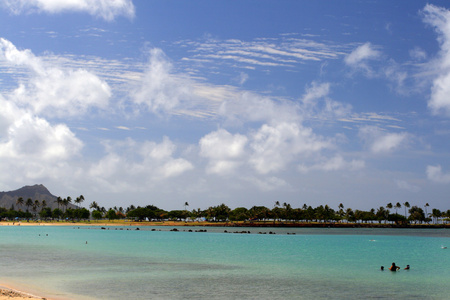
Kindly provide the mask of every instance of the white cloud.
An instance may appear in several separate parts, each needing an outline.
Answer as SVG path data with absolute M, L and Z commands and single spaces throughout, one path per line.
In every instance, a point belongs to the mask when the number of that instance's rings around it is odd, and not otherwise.
M 323 82 L 325 83 L 312 82 L 312 84 L 306 88 L 306 91 L 302 98 L 302 105 L 300 109 L 304 118 L 318 118 L 326 120 L 331 120 L 337 118 L 342 118 L 348 116 L 350 113 L 352 108 L 351 105 L 335 101 L 329 98 L 328 95 L 330 91 L 330 83 Z
M 261 179 L 259 178 L 253 177 L 247 178 L 243 178 L 243 180 L 247 181 L 254 185 L 260 190 L 264 192 L 272 191 L 277 189 L 286 188 L 289 184 L 284 180 L 280 178 L 271 176 L 273 177 L 266 177 Z
M 411 138 L 409 134 L 405 132 L 397 133 L 389 133 L 384 131 L 377 127 L 373 126 L 367 126 L 360 128 L 359 133 L 360 138 L 365 141 L 371 152 L 376 154 L 385 153 L 391 152 L 399 149 L 407 144 Z
M 195 80 L 186 75 L 180 74 L 175 72 L 172 64 L 161 49 L 155 48 L 150 50 L 150 55 L 148 65 L 138 86 L 132 94 L 132 99 L 136 105 L 144 105 L 150 112 L 160 114 L 177 114 L 190 115 L 198 117 L 203 117 L 214 116 L 221 101 L 235 94 L 234 88 L 223 86 L 217 86 L 205 84 Z
M 298 121 L 302 118 L 299 114 L 299 106 L 292 102 L 280 100 L 278 101 L 272 98 L 263 96 L 252 92 L 241 92 L 236 94 L 234 98 L 228 98 L 222 102 L 219 108 L 218 114 L 226 118 L 229 124 L 241 124 L 247 122 L 268 122 L 268 123 L 284 121 Z
M 306 173 L 313 170 L 325 171 L 326 172 L 330 171 L 347 170 L 353 171 L 361 169 L 365 167 L 365 162 L 361 160 L 355 160 L 347 161 L 339 154 L 335 156 L 313 165 L 309 166 L 303 164 L 299 166 L 299 172 Z
M 450 99 L 448 96 L 450 92 L 450 11 L 444 8 L 438 7 L 433 5 L 427 4 L 422 12 L 424 22 L 434 27 L 439 34 L 438 39 L 440 46 L 440 53 L 438 58 L 432 62 L 431 68 L 439 73 L 434 80 L 431 90 L 431 96 L 428 103 L 429 107 L 434 114 L 439 114 L 441 113 L 450 116 Z
M 381 52 L 377 50 L 373 47 L 371 43 L 365 43 L 354 50 L 347 56 L 345 58 L 345 63 L 349 66 L 356 70 L 360 70 L 364 72 L 368 76 L 373 76 L 373 72 L 369 65 L 368 66 L 368 61 L 377 59 L 381 56 Z
M 305 94 L 302 98 L 302 100 L 305 105 L 309 105 L 313 104 L 319 99 L 328 95 L 330 90 L 330 84 L 328 83 L 320 83 L 314 82 L 308 87 L 307 88 Z
M 29 79 L 23 79 L 19 86 L 9 96 L 9 98 L 24 107 L 32 108 L 35 113 L 50 116 L 64 117 L 78 115 L 86 113 L 91 107 L 104 108 L 108 106 L 111 90 L 107 83 L 98 78 L 97 76 L 83 69 L 76 70 L 51 66 L 46 65 L 41 58 L 34 56 L 30 50 L 18 50 L 10 41 L 0 38 L 0 60 L 12 67 L 18 67 L 27 68 L 29 75 Z
M 206 41 L 197 41 L 185 40 L 177 43 L 190 48 L 193 55 L 185 60 L 200 61 L 204 63 L 211 62 L 215 64 L 227 64 L 233 67 L 254 69 L 263 67 L 266 68 L 286 67 L 290 68 L 298 64 L 306 61 L 319 62 L 326 59 L 336 59 L 345 53 L 335 45 L 329 45 L 311 40 L 297 38 L 290 36 L 280 36 L 282 37 L 267 39 L 261 38 L 250 41 L 245 41 L 236 39 L 222 40 L 208 38 Z
M 208 134 L 199 140 L 200 149 L 200 155 L 201 155 L 209 159 L 207 170 L 208 173 L 225 174 L 229 174 L 242 164 L 242 159 L 245 154 L 245 147 L 248 140 L 245 136 L 238 134 L 233 135 L 224 129 L 219 129 L 219 130 Z
M 265 174 L 282 170 L 291 162 L 300 155 L 304 157 L 320 152 L 323 148 L 328 148 L 332 146 L 330 142 L 314 134 L 310 128 L 305 128 L 294 123 L 283 122 L 273 126 L 265 124 L 256 132 L 251 137 L 250 147 L 252 151 L 249 163 L 255 168 L 258 173 Z
M 63 173 L 68 162 L 78 156 L 83 146 L 83 144 L 70 130 L 66 125 L 62 124 L 53 125 L 44 119 L 37 117 L 9 102 L 0 96 L 0 173 L 0 177 L 4 180 L 14 180 L 25 181 L 36 178 L 59 178 Z M 9 177 L 14 174 L 14 179 L 5 177 Z
M 407 182 L 408 181 L 401 180 L 397 180 L 397 182 L 396 182 L 399 189 L 406 190 L 411 192 L 415 192 L 415 193 L 420 191 L 421 190 L 420 187 L 417 186 Z
M 443 173 L 442 171 L 442 167 L 439 165 L 433 166 L 429 165 L 426 170 L 427 178 L 431 181 L 439 183 L 446 184 L 450 183 L 450 173 Z
M 415 60 L 423 60 L 427 58 L 427 54 L 424 50 L 419 47 L 416 47 L 409 51 L 410 56 Z
M 431 110 L 433 114 L 438 114 L 442 113 L 446 115 L 450 116 L 450 97 L 449 99 L 450 91 L 450 73 L 442 75 L 435 79 L 431 91 L 431 97 L 428 103 L 428 105 Z
M 176 145 L 169 138 L 165 137 L 161 143 L 157 143 L 152 141 L 138 142 L 132 139 L 128 139 L 121 141 L 108 141 L 103 143 L 107 154 L 96 163 L 92 165 L 88 171 L 88 175 L 91 180 L 112 191 L 121 192 L 131 189 L 141 190 L 144 187 L 154 186 L 160 181 L 179 176 L 188 171 L 194 168 L 193 164 L 184 158 L 179 157 L 175 157 Z
M 2 5 L 15 14 L 41 12 L 52 14 L 67 12 L 84 12 L 97 17 L 102 18 L 108 21 L 112 21 L 116 17 L 122 15 L 132 19 L 135 14 L 135 9 L 132 0 L 53 0 L 2 0 Z

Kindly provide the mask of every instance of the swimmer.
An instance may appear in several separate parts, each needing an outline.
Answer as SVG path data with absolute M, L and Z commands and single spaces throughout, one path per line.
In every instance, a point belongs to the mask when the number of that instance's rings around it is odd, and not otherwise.
M 393 262 L 390 268 L 389 269 L 389 270 L 394 272 L 400 269 L 400 267 L 395 265 L 395 262 Z
M 403 269 L 405 270 L 409 270 L 410 268 L 410 266 L 408 265 Z
M 384 271 L 384 266 L 381 266 L 380 270 L 383 271 Z

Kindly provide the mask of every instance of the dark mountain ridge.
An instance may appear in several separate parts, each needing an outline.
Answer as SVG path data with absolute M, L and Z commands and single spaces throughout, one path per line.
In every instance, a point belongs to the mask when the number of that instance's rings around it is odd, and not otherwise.
M 50 192 L 44 185 L 40 184 L 30 186 L 25 186 L 16 190 L 4 192 L 0 192 L 0 207 L 5 207 L 3 208 L 9 209 L 13 206 L 16 210 L 19 208 L 16 202 L 19 197 L 23 198 L 25 202 L 30 198 L 34 201 L 38 199 L 40 203 L 42 200 L 46 200 L 47 207 L 54 209 L 58 207 L 57 201 L 57 197 L 50 193 Z M 75 206 L 70 204 L 68 207 L 75 208 Z M 26 207 L 24 206 L 20 208 L 25 211 Z

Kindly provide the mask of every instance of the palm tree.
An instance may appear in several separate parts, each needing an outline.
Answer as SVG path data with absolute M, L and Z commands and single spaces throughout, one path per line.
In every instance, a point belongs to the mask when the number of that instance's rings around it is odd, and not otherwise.
M 90 205 L 89 208 L 95 210 L 99 210 L 99 205 L 95 202 L 97 201 L 93 201 Z
M 407 218 L 407 208 L 410 208 L 410 206 L 409 202 L 405 202 L 404 204 L 403 202 L 403 205 L 405 209 L 405 218 Z
M 33 206 L 33 202 L 31 198 L 28 198 L 25 204 L 27 207 L 27 212 L 29 209 L 29 207 Z
M 58 210 L 60 208 L 60 205 L 64 204 L 63 203 L 63 199 L 61 197 L 57 197 L 57 200 L 56 201 L 58 206 Z
M 80 204 L 85 201 L 85 199 L 83 195 L 81 195 L 77 198 L 79 198 L 79 202 Z
M 185 211 L 187 210 L 186 207 L 189 206 L 189 203 L 187 202 L 184 203 Z
M 424 205 L 425 209 L 425 217 L 428 218 L 427 207 L 429 207 L 429 203 L 427 203 Z
M 85 200 L 83 195 L 81 195 L 75 199 L 74 202 L 75 203 L 77 204 L 77 208 L 81 208 L 80 207 L 79 203 L 80 204 Z
M 389 214 L 389 210 L 393 208 L 393 204 L 392 203 L 388 203 L 386 206 L 387 210 L 388 208 L 388 212 Z
M 21 207 L 22 207 L 24 203 L 24 199 L 21 197 L 19 197 L 16 202 L 17 205 Z M 19 210 L 20 212 L 20 207 Z
M 384 220 L 386 224 L 386 220 L 388 219 L 389 211 L 387 210 L 382 206 L 380 206 L 380 207 L 377 211 L 376 216 L 380 223 L 381 223 L 382 220 Z
M 344 206 L 341 202 L 338 207 L 339 208 L 339 212 L 338 213 L 342 220 L 342 218 L 343 218 L 345 214 L 344 210 Z
M 398 211 L 397 210 L 401 208 L 401 205 L 398 201 L 395 206 L 396 212 L 397 215 Z M 406 212 L 406 207 L 405 210 Z M 406 213 L 405 214 L 406 216 Z
M 74 201 L 75 205 L 76 203 L 77 208 L 79 208 L 79 204 L 81 203 L 80 197 L 77 197 Z
M 345 214 L 347 221 L 354 221 L 354 217 L 355 215 L 352 209 L 351 208 L 347 208 L 346 210 L 346 214 Z
M 442 212 L 438 209 L 432 209 L 432 214 L 431 216 L 435 219 L 435 223 L 438 223 L 438 219 L 442 216 Z
M 35 200 L 34 204 L 33 205 L 33 210 L 35 214 L 35 218 L 37 217 L 36 213 L 37 209 L 40 205 L 40 204 L 39 200 Z
M 68 205 L 72 203 L 72 199 L 69 195 L 65 200 L 65 203 L 64 203 L 66 207 L 66 211 L 68 206 Z

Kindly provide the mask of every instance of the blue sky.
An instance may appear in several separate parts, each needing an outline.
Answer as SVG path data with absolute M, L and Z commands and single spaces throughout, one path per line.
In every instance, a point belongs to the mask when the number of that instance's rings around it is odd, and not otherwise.
M 40 0 L 0 0 L 0 191 L 42 182 L 55 195 L 75 197 L 83 193 L 87 205 L 94 200 L 104 207 L 153 204 L 165 209 L 183 209 L 187 200 L 192 208 L 203 208 L 224 203 L 232 207 L 262 205 L 273 207 L 275 201 L 290 203 L 293 207 L 327 205 L 336 208 L 340 203 L 355 209 L 377 208 L 391 202 L 448 209 L 450 185 L 449 137 L 450 133 L 450 5 L 445 1 L 202 1 L 84 0 L 62 1 Z

